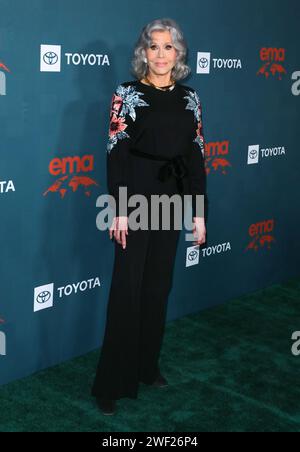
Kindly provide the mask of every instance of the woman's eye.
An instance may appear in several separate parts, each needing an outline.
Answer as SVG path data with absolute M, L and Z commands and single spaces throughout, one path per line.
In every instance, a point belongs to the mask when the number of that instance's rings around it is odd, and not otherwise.
M 151 47 L 150 45 L 150 49 L 153 50 L 157 49 L 157 46 L 156 45 L 152 45 Z M 171 49 L 172 47 L 172 45 L 168 45 L 167 44 L 166 49 Z

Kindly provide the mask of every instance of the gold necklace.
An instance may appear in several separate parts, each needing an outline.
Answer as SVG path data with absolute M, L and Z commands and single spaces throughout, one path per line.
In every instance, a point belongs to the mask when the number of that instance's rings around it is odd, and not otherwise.
M 165 85 L 167 86 L 160 87 L 156 85 L 149 80 L 147 76 L 144 77 L 144 78 L 148 83 L 150 85 L 157 89 L 160 89 L 164 91 L 169 90 L 170 90 L 171 87 L 175 85 L 175 80 L 171 78 L 172 83 L 169 85 Z

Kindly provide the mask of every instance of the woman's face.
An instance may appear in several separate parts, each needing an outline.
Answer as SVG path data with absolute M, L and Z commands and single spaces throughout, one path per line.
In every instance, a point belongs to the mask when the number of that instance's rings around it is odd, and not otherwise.
M 176 58 L 177 52 L 173 45 L 171 35 L 169 31 L 154 31 L 151 35 L 152 40 L 149 47 L 145 51 L 150 74 L 152 73 L 156 75 L 166 75 L 170 74 L 172 69 L 176 63 Z

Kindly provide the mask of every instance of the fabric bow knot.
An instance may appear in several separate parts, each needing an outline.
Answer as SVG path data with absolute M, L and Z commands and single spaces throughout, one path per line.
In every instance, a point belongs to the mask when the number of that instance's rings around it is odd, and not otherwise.
M 188 173 L 188 169 L 185 163 L 185 159 L 184 155 L 179 154 L 172 158 L 168 158 L 164 156 L 155 154 L 149 154 L 142 151 L 136 148 L 130 148 L 130 152 L 135 155 L 153 160 L 162 161 L 166 162 L 160 169 L 157 176 L 160 181 L 164 182 L 172 176 L 176 178 L 176 181 L 178 189 L 181 194 L 184 192 L 184 187 L 182 179 Z
M 186 167 L 185 160 L 183 155 L 178 155 L 168 160 L 159 170 L 158 179 L 164 183 L 169 177 L 174 176 L 176 179 L 178 188 L 181 193 L 183 192 L 183 184 L 182 179 L 188 172 Z

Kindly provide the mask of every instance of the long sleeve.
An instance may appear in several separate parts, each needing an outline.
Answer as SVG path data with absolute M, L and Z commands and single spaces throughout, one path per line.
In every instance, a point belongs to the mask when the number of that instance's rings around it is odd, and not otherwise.
M 119 187 L 127 187 L 128 195 L 130 190 L 129 185 L 128 156 L 129 150 L 132 140 L 132 125 L 133 121 L 130 115 L 130 108 L 128 108 L 128 88 L 120 83 L 117 87 L 112 97 L 110 111 L 109 135 L 107 145 L 107 181 L 109 194 L 115 198 L 116 206 L 115 216 L 122 216 L 126 214 L 120 210 Z
M 191 108 L 194 112 L 194 120 L 195 126 L 192 140 L 190 157 L 188 166 L 189 172 L 189 191 L 192 196 L 192 208 L 193 216 L 202 216 L 202 211 L 196 213 L 196 195 L 206 195 L 206 181 L 205 158 L 205 142 L 203 133 L 202 114 L 202 109 L 200 100 L 197 93 L 194 89 L 191 94 Z M 204 210 L 203 215 L 204 217 Z

